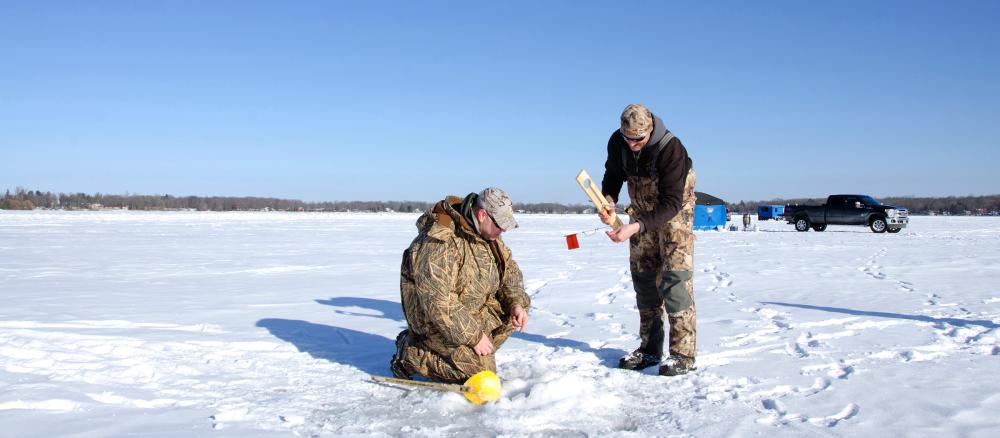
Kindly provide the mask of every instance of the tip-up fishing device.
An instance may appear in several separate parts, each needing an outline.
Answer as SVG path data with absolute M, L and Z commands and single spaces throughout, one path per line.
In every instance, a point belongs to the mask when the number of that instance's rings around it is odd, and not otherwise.
M 614 211 L 614 205 L 603 196 L 601 191 L 585 170 L 581 170 L 575 178 L 588 197 L 598 210 L 598 212 L 612 210 L 610 227 L 617 231 L 623 224 Z
M 501 383 L 499 377 L 491 371 L 485 370 L 471 376 L 463 385 L 410 380 L 372 375 L 372 380 L 379 382 L 452 392 L 463 394 L 470 402 L 481 405 L 499 399 L 501 392 Z

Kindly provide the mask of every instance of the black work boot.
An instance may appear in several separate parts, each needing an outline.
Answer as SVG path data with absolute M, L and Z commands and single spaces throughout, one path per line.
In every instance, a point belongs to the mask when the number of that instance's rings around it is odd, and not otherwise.
M 657 364 L 660 362 L 660 358 L 643 352 L 640 348 L 621 358 L 618 367 L 622 369 L 635 370 L 641 370 Z
M 662 306 L 649 309 L 640 309 L 640 345 L 638 349 L 620 359 L 619 368 L 633 370 L 641 370 L 659 363 L 662 354 L 664 337 L 664 319 Z M 657 352 L 652 355 L 648 352 Z
M 682 375 L 697 369 L 695 365 L 695 359 L 688 357 L 671 355 L 659 369 L 658 374 L 662 376 L 673 376 Z
M 408 329 L 400 332 L 397 336 L 395 343 L 396 347 L 396 351 L 390 362 L 390 368 L 393 376 L 397 378 L 411 380 L 412 376 L 408 373 L 402 363 L 403 352 L 409 341 Z

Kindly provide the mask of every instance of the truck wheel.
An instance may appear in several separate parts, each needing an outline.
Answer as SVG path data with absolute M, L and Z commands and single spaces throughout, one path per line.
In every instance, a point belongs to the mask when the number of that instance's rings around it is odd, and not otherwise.
M 883 233 L 886 231 L 887 227 L 886 223 L 884 219 L 880 217 L 876 217 L 871 220 L 870 226 L 871 230 L 875 233 Z
M 797 231 L 802 232 L 808 231 L 811 225 L 808 219 L 804 218 L 798 218 L 795 222 L 795 227 Z
M 826 227 L 827 229 L 827 224 L 816 224 L 818 225 L 813 225 L 812 229 L 815 231 L 820 232 L 825 231 Z
M 886 232 L 891 233 L 897 233 L 901 231 L 903 229 L 901 228 L 891 228 L 886 230 L 888 231 Z

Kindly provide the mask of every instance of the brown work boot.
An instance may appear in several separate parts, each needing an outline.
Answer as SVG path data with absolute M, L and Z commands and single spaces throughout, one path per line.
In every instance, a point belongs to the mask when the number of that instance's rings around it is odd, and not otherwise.
M 622 369 L 635 370 L 641 370 L 659 363 L 661 358 L 642 352 L 640 348 L 631 353 L 621 358 L 618 367 Z
M 662 376 L 673 376 L 682 375 L 697 369 L 695 365 L 695 359 L 688 357 L 671 355 L 659 369 L 658 374 Z
M 393 376 L 397 378 L 411 380 L 412 377 L 402 364 L 403 353 L 409 341 L 408 329 L 400 332 L 397 336 L 395 343 L 396 347 L 396 351 L 390 362 L 390 368 Z

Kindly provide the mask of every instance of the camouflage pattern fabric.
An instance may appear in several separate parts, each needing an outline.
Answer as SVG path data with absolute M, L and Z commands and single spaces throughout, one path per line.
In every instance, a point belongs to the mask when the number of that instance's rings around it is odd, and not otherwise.
M 401 362 L 405 370 L 412 375 L 420 375 L 432 380 L 450 383 L 463 383 L 474 374 L 484 370 L 496 372 L 495 354 L 480 356 L 469 346 L 461 346 L 449 350 L 447 346 L 443 345 L 440 338 L 411 337 L 408 344 L 403 350 Z M 497 350 L 513 332 L 515 328 L 512 324 L 506 323 L 491 334 L 491 340 Z M 438 351 L 449 351 L 448 355 L 441 355 Z
M 659 360 L 662 356 L 664 337 L 664 323 L 662 303 L 660 307 L 642 308 L 639 309 L 640 321 L 640 333 L 641 343 L 639 349 L 641 352 L 655 357 Z
M 633 138 L 643 137 L 653 130 L 654 123 L 651 111 L 646 107 L 640 104 L 629 104 L 623 111 L 620 118 L 621 122 L 620 131 L 623 134 Z
M 499 238 L 493 242 L 485 241 L 453 206 L 462 204 L 462 198 L 448 197 L 417 220 L 418 235 L 403 254 L 400 283 L 402 306 L 411 333 L 400 362 L 409 373 L 444 382 L 462 382 L 481 370 L 496 371 L 494 355 L 478 356 L 472 349 L 484 334 L 491 337 L 496 349 L 514 332 L 509 313 L 516 305 L 528 310 L 531 300 L 523 290 L 523 276 L 509 249 Z
M 669 354 L 693 358 L 696 354 L 696 312 L 693 293 L 693 254 L 695 238 L 693 231 L 693 224 L 695 200 L 694 189 L 696 177 L 692 168 L 686 178 L 681 209 L 675 217 L 659 228 L 639 233 L 630 239 L 630 264 L 640 317 L 641 351 L 662 358 L 664 333 L 664 307 L 670 324 L 669 335 Z M 651 212 L 656 205 L 658 196 L 658 179 L 655 174 L 651 177 L 628 177 L 628 190 L 635 212 Z

